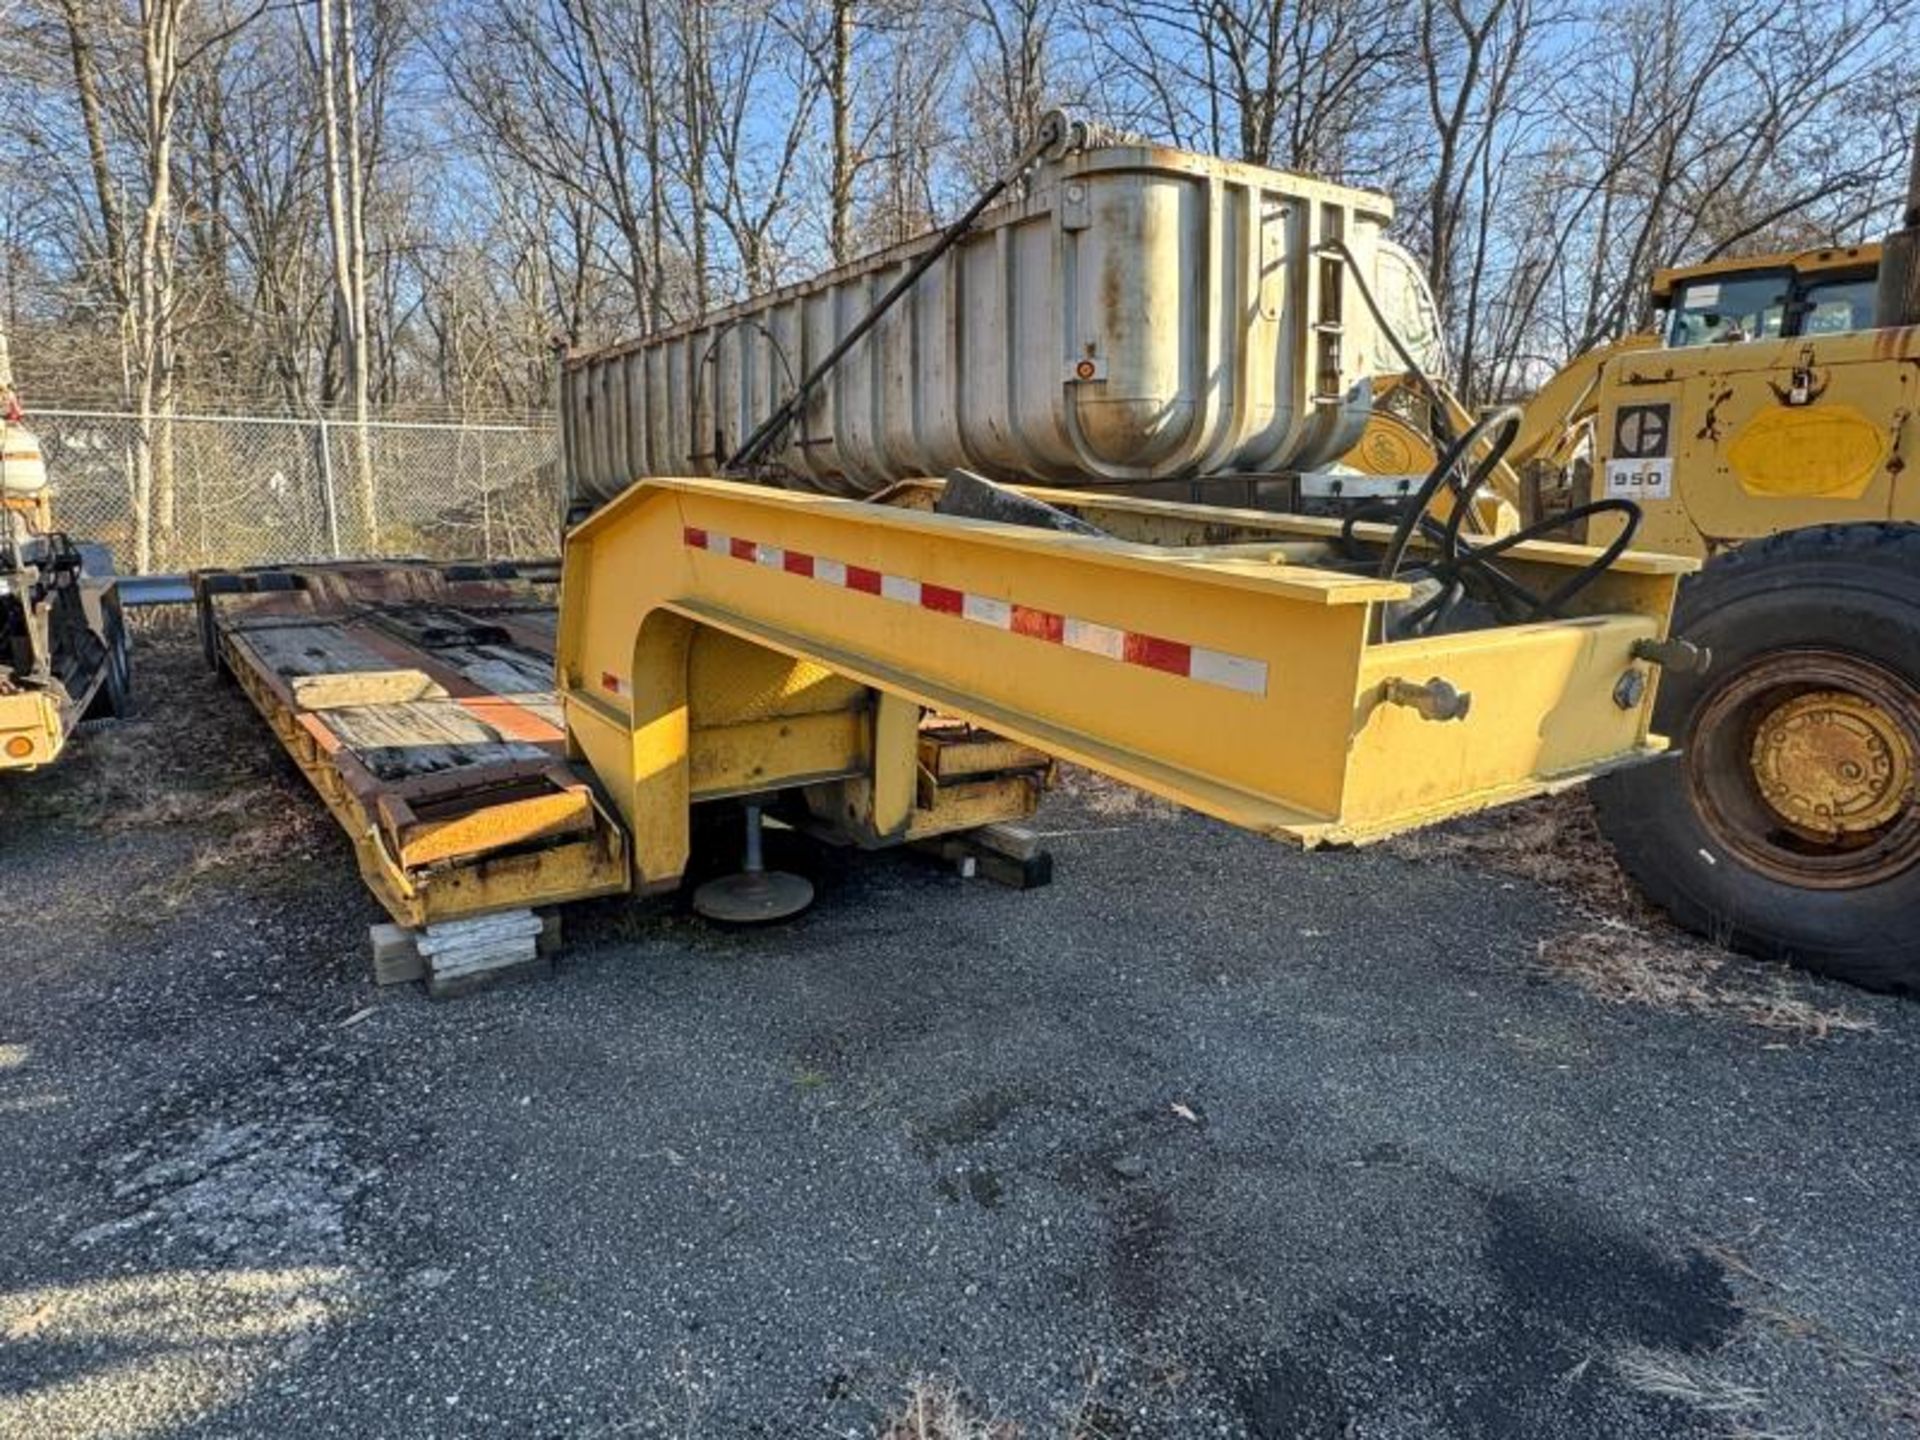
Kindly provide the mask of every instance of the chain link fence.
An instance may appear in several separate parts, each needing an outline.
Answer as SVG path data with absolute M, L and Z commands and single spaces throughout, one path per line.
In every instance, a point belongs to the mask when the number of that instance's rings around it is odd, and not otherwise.
M 550 421 L 519 425 L 376 421 L 362 427 L 348 420 L 188 414 L 155 423 L 154 496 L 147 522 L 153 572 L 340 558 L 420 557 L 442 561 L 541 557 L 558 554 L 563 507 L 557 430 Z M 50 409 L 33 411 L 28 420 L 42 444 L 53 485 L 56 522 L 75 538 L 106 544 L 124 573 L 137 569 L 141 523 L 136 496 L 138 419 L 122 412 Z

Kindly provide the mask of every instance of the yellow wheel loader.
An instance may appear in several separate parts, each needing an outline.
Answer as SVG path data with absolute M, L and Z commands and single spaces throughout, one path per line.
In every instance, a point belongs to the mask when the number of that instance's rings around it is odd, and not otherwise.
M 1675 747 L 1668 759 L 1599 779 L 1591 789 L 1601 827 L 1642 891 L 1684 925 L 1736 948 L 1879 988 L 1920 990 L 1920 485 L 1906 473 L 1919 445 L 1920 328 L 1899 276 L 1882 285 L 1882 246 L 1866 244 L 1661 270 L 1651 289 L 1663 326 L 1576 358 L 1530 400 L 1500 475 L 1525 522 L 1566 515 L 1568 538 L 1705 560 L 1683 586 L 1673 630 L 1712 656 L 1705 668 L 1667 670 L 1657 702 L 1656 727 Z M 1439 408 L 1456 429 L 1466 418 L 1441 389 L 1407 378 L 1381 386 L 1388 401 L 1345 464 L 1371 473 L 1430 464 Z M 1585 513 L 1595 502 L 1620 500 L 1638 512 Z
M 1564 510 L 1590 489 L 1591 430 L 1601 378 L 1610 360 L 1641 351 L 1829 334 L 1872 327 L 1881 246 L 1876 243 L 1747 257 L 1655 271 L 1650 298 L 1665 321 L 1659 329 L 1626 336 L 1578 355 L 1547 379 L 1525 402 L 1519 429 L 1496 474 L 1529 521 Z M 1424 384 L 1413 374 L 1387 374 L 1374 381 L 1374 410 L 1361 437 L 1338 466 L 1370 479 L 1415 479 L 1430 470 L 1440 456 L 1435 437 L 1466 428 L 1472 418 L 1442 385 Z M 1417 337 L 1412 353 L 1434 373 L 1430 357 L 1437 355 L 1431 299 L 1415 283 L 1385 308 L 1389 328 L 1409 327 Z M 1392 352 L 1383 346 L 1380 357 L 1382 370 L 1392 369 Z

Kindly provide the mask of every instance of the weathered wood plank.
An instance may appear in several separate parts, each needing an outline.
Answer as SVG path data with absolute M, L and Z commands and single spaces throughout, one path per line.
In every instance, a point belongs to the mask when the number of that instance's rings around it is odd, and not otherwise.
M 568 834 L 590 833 L 596 820 L 591 801 L 584 787 L 490 803 L 462 815 L 417 820 L 406 828 L 399 845 L 400 858 L 407 866 L 422 866 Z
M 289 681 L 295 702 L 303 709 L 317 711 L 351 707 L 447 698 L 447 690 L 418 669 L 386 668 L 294 676 Z
M 501 733 L 454 699 L 425 699 L 413 701 L 342 707 L 328 712 L 327 723 L 341 741 L 357 752 L 379 748 L 444 745 L 482 745 L 502 741 Z
M 272 672 L 285 678 L 330 674 L 344 674 L 375 671 L 392 667 L 390 660 L 356 640 L 338 625 L 330 624 L 282 625 L 243 630 L 240 637 Z

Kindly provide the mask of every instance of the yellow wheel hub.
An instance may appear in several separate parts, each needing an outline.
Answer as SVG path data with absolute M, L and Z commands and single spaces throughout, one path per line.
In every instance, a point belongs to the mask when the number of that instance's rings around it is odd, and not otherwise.
M 1825 837 L 1855 836 L 1880 829 L 1896 819 L 1909 800 L 1915 770 L 1912 749 L 1896 718 L 1866 697 L 1842 690 L 1818 690 L 1799 695 L 1773 708 L 1758 724 L 1752 744 L 1751 761 L 1758 790 L 1769 806 L 1794 828 Z

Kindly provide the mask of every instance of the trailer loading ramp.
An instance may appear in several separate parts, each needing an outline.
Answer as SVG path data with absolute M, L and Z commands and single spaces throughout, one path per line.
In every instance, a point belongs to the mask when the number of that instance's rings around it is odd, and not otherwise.
M 207 658 L 237 681 L 352 840 L 363 879 L 395 921 L 411 929 L 627 890 L 628 868 L 624 834 L 585 778 L 567 765 L 564 726 L 552 681 L 557 567 L 550 564 L 442 565 L 383 561 L 198 572 L 194 589 Z

